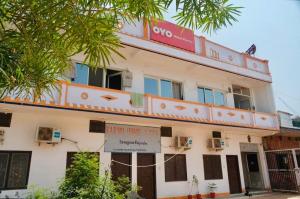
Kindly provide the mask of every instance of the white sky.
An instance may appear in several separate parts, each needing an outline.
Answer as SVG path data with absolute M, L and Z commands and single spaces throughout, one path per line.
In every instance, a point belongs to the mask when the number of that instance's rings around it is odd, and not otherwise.
M 235 5 L 243 7 L 241 15 L 238 19 L 239 21 L 230 26 L 210 35 L 201 33 L 200 31 L 195 31 L 197 35 L 202 35 L 211 40 L 239 51 L 244 51 L 248 49 L 253 42 L 257 48 L 255 56 L 269 60 L 269 65 L 273 78 L 273 85 L 277 109 L 300 115 L 300 0 L 230 0 Z M 165 19 L 174 22 L 170 17 L 176 13 L 171 8 Z M 285 103 L 289 104 L 286 107 Z

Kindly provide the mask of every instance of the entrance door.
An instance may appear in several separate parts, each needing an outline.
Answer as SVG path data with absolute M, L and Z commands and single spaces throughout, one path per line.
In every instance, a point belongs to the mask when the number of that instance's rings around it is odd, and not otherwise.
M 227 164 L 228 178 L 229 182 L 230 192 L 232 194 L 241 193 L 241 185 L 240 176 L 238 160 L 238 156 L 236 155 L 228 155 L 226 156 Z
M 118 178 L 123 176 L 128 177 L 131 181 L 131 168 L 132 167 L 121 164 L 112 161 L 111 168 L 112 175 L 112 179 L 116 181 Z M 131 153 L 112 153 L 111 155 L 111 159 L 122 163 L 131 165 Z
M 249 175 L 249 188 L 259 189 L 262 188 L 262 181 L 260 173 L 259 165 L 258 160 L 257 153 L 247 153 L 246 156 L 247 160 L 247 164 Z
M 146 199 L 155 199 L 156 197 L 156 174 L 155 170 L 156 168 L 157 167 L 154 166 L 150 167 L 138 167 L 137 172 L 137 182 L 138 186 L 142 187 L 142 189 L 139 193 L 140 196 Z M 151 165 L 155 164 L 155 154 L 137 154 L 137 165 L 140 166 L 147 165 Z

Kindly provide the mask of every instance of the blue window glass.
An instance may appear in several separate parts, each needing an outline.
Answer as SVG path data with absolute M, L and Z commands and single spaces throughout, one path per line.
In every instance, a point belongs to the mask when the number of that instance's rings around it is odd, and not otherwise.
M 161 80 L 161 96 L 164 97 L 173 98 L 172 87 L 172 82 L 167 80 Z
M 76 74 L 75 78 L 73 82 L 75 83 L 84 84 L 88 84 L 88 76 L 89 70 L 87 65 L 77 63 L 76 66 Z
M 155 95 L 159 95 L 158 90 L 158 81 L 156 79 L 145 77 L 144 80 L 144 93 Z
M 205 93 L 205 103 L 209 104 L 213 104 L 214 100 L 213 93 L 212 89 L 207 89 L 206 87 L 204 91 Z
M 219 106 L 224 106 L 225 104 L 225 102 L 224 93 L 223 93 L 219 91 L 215 91 L 215 104 Z
M 205 97 L 204 92 L 204 88 L 198 88 L 198 101 L 201 103 L 205 103 Z

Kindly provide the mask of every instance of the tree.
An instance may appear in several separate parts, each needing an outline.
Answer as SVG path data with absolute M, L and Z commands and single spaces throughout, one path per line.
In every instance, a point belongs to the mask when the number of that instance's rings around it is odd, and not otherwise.
M 85 63 L 92 67 L 105 67 L 113 61 L 112 57 L 116 54 L 122 57 L 118 50 L 121 46 L 120 41 L 116 33 L 120 28 L 120 21 L 124 21 L 132 23 L 136 20 L 144 19 L 149 22 L 154 18 L 162 19 L 164 14 L 174 2 L 177 13 L 174 17 L 178 24 L 192 28 L 201 29 L 207 32 L 215 30 L 232 23 L 240 13 L 240 7 L 236 7 L 228 2 L 228 0 L 2 0 L 0 3 L 0 99 L 11 92 L 24 93 L 35 98 L 41 96 L 44 92 L 49 93 L 59 79 L 70 66 L 70 58 L 74 55 L 81 52 L 85 53 Z

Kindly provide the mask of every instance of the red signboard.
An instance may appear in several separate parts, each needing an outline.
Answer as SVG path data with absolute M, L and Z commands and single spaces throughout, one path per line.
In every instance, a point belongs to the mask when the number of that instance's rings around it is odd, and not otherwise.
M 165 21 L 153 21 L 150 27 L 150 39 L 159 42 L 190 51 L 195 52 L 195 46 L 194 33 L 192 30 L 184 28 L 172 23 Z

